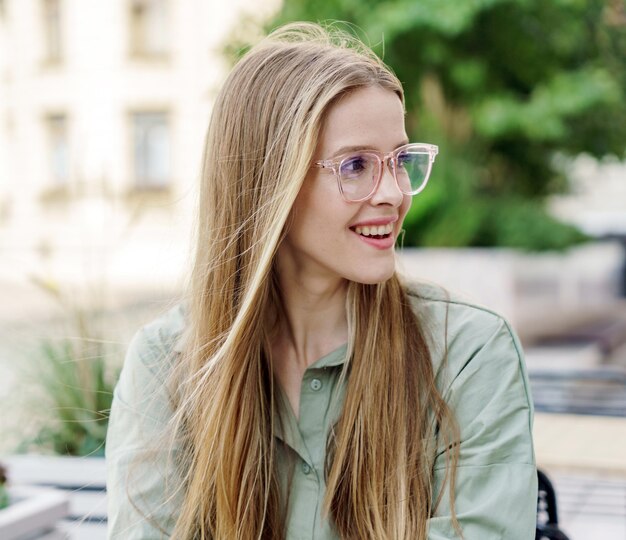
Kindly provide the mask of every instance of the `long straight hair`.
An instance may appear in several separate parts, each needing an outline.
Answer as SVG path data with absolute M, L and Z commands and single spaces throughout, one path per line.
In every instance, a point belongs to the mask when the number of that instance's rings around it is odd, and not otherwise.
M 246 54 L 230 73 L 216 101 L 207 135 L 200 198 L 197 244 L 191 281 L 186 346 L 171 380 L 175 393 L 175 434 L 184 450 L 179 466 L 183 474 L 183 497 L 173 536 L 179 539 L 229 538 L 247 540 L 284 537 L 285 507 L 277 471 L 274 414 L 277 405 L 270 344 L 281 313 L 274 263 L 276 252 L 288 231 L 290 211 L 311 164 L 327 109 L 341 96 L 359 88 L 377 86 L 392 91 L 403 101 L 403 88 L 396 77 L 369 48 L 346 33 L 312 24 L 299 23 L 283 26 Z M 328 437 L 325 507 L 341 538 L 426 539 L 427 520 L 433 511 L 432 463 L 434 452 L 432 442 L 436 432 L 448 450 L 450 466 L 447 477 L 452 505 L 457 434 L 454 418 L 437 389 L 427 338 L 396 275 L 386 282 L 373 285 L 350 283 L 347 298 L 349 337 L 348 358 L 343 370 L 347 387 L 343 411 Z

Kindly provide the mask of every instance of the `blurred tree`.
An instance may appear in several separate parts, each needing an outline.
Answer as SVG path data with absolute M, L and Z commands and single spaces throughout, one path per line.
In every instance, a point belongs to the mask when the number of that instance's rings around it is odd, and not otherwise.
M 599 158 L 609 155 L 626 157 L 626 3 L 622 0 L 358 0 L 286 0 L 279 14 L 265 25 L 266 30 L 291 20 L 340 20 L 349 22 L 353 30 L 374 48 L 395 71 L 405 87 L 407 108 L 407 128 L 411 139 L 439 144 L 440 152 L 429 188 L 415 199 L 407 219 L 405 245 L 487 246 L 496 245 L 535 249 L 559 249 L 586 239 L 579 231 L 548 216 L 542 202 L 548 194 L 564 190 L 567 184 L 563 168 L 558 166 L 555 156 L 568 156 L 586 152 Z

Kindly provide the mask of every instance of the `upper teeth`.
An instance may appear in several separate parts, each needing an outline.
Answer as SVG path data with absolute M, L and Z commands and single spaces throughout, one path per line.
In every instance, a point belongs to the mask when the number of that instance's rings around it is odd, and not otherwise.
M 359 226 L 355 227 L 355 233 L 367 236 L 382 235 L 386 235 L 392 232 L 393 226 L 390 222 L 386 225 L 372 226 Z

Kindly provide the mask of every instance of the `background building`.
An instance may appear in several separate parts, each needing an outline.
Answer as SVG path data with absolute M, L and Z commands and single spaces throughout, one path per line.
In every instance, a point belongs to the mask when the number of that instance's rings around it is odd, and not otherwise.
M 30 276 L 63 284 L 106 282 L 114 289 L 139 290 L 149 286 L 171 287 L 180 274 L 180 266 L 188 256 L 188 239 L 194 203 L 193 190 L 199 175 L 203 139 L 213 98 L 228 67 L 221 52 L 230 31 L 252 7 L 257 17 L 272 9 L 272 2 L 235 1 L 227 3 L 198 0 L 0 0 L 0 287 L 14 298 L 19 293 L 28 294 Z M 19 311 L 30 303 L 22 295 L 13 308 Z

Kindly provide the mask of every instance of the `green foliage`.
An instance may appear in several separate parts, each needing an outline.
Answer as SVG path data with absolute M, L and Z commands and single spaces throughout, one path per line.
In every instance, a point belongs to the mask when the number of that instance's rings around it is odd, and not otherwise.
M 568 183 L 554 164 L 554 153 L 573 156 L 583 151 L 599 158 L 609 155 L 626 158 L 626 6 L 619 0 L 368 0 L 286 0 L 280 12 L 266 26 L 266 30 L 292 20 L 344 20 L 392 66 L 405 87 L 407 108 L 407 128 L 411 139 L 438 144 L 441 148 L 428 189 L 416 199 L 408 219 L 405 245 L 499 245 L 538 249 L 559 249 L 584 240 L 583 235 L 547 216 L 541 203 L 547 195 L 563 189 Z
M 0 510 L 1 510 L 9 506 L 9 496 L 5 485 L 0 485 Z
M 405 225 L 406 232 L 404 245 L 416 245 L 430 247 L 445 245 L 453 247 L 474 246 L 482 247 L 497 246 L 506 246 L 531 251 L 554 250 L 562 250 L 589 239 L 573 226 L 562 223 L 547 214 L 542 207 L 532 200 L 499 198 L 473 201 L 469 207 L 465 201 L 457 200 L 452 203 L 447 202 L 428 209 L 420 208 L 421 200 L 414 203 L 416 210 L 412 209 L 408 216 Z
M 9 497 L 6 486 L 6 472 L 4 466 L 0 463 L 0 510 L 1 510 L 9 506 L 9 501 L 10 503 Z
M 38 403 L 50 416 L 34 438 L 24 444 L 25 449 L 36 445 L 39 449 L 50 450 L 57 454 L 84 456 L 88 455 L 99 456 L 104 455 L 104 445 L 114 385 L 117 378 L 117 372 L 107 373 L 107 355 L 102 344 L 79 339 L 76 341 L 64 339 L 55 342 L 47 341 L 42 343 L 38 360 L 36 364 L 39 390 L 41 391 Z

